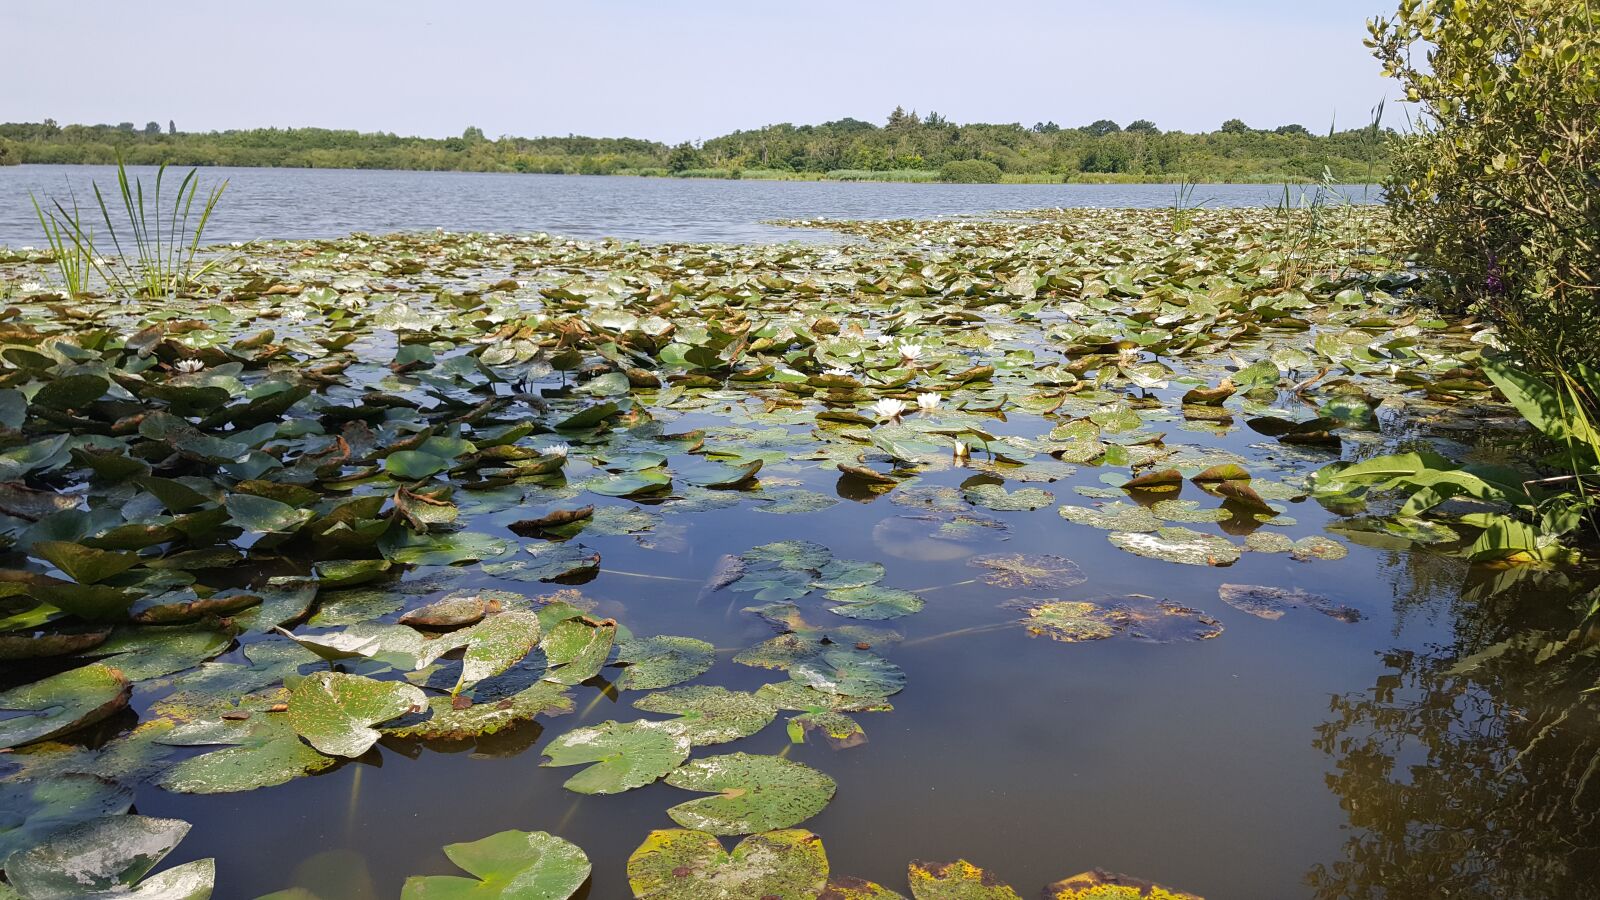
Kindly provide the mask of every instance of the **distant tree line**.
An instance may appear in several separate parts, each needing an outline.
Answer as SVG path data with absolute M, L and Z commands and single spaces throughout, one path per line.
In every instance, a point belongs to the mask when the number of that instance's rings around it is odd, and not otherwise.
M 1122 125 L 1106 119 L 1080 127 L 1062 127 L 1053 122 L 956 125 L 935 112 L 922 115 L 897 107 L 882 126 L 850 117 L 817 125 L 778 124 L 674 146 L 648 140 L 580 137 L 490 138 L 473 126 L 458 137 L 439 139 L 314 128 L 272 128 L 198 133 L 180 132 L 174 124 L 65 125 L 53 122 L 0 124 L 0 163 L 107 164 L 121 157 L 131 164 L 207 165 L 533 172 L 579 174 L 736 172 L 749 171 L 815 176 L 831 172 L 945 171 L 954 163 L 984 163 L 955 168 L 966 176 L 994 171 L 1002 177 L 1144 176 L 1154 178 L 1185 176 L 1201 180 L 1319 178 L 1325 167 L 1343 181 L 1386 174 L 1386 134 L 1370 127 L 1315 135 L 1299 124 L 1259 130 L 1233 118 L 1211 133 L 1164 131 L 1147 119 Z

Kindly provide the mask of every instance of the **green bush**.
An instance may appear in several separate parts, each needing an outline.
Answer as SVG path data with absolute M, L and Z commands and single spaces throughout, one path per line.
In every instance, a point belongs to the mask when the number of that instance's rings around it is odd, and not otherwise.
M 21 163 L 21 148 L 13 142 L 0 138 L 0 166 L 7 165 L 16 165 Z
M 1002 179 L 1002 171 L 996 164 L 982 160 L 962 160 L 946 163 L 939 171 L 939 181 L 953 183 L 999 183 Z
M 1577 496 L 1576 508 L 1600 514 L 1600 194 L 1600 7 L 1576 0 L 1402 0 L 1396 16 L 1371 23 L 1370 45 L 1390 76 L 1398 77 L 1424 112 L 1413 135 L 1398 142 L 1387 187 L 1390 207 L 1426 262 L 1444 276 L 1439 301 L 1486 316 L 1497 325 L 1515 358 L 1491 373 L 1501 392 L 1560 449 L 1553 468 L 1565 473 L 1548 481 Z M 1561 531 L 1546 520 L 1545 531 Z
M 1401 79 L 1410 100 L 1424 109 L 1414 134 L 1397 143 L 1387 184 L 1390 204 L 1427 263 L 1447 275 L 1448 301 L 1494 319 L 1510 343 L 1547 374 L 1582 366 L 1600 370 L 1600 6 L 1568 0 L 1402 0 L 1397 14 L 1371 23 L 1371 46 L 1388 74 Z

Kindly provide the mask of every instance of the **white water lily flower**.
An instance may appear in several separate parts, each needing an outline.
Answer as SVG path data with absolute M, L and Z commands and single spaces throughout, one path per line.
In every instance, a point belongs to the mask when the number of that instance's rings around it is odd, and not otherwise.
M 42 290 L 42 285 L 40 282 L 29 281 L 21 283 L 20 288 L 23 292 L 37 292 Z
M 175 365 L 175 369 L 182 373 L 192 373 L 197 372 L 205 368 L 205 363 L 198 359 L 185 359 L 178 361 Z
M 850 378 L 854 377 L 853 373 L 850 369 L 836 366 L 827 369 L 824 373 L 827 377 Z
M 967 443 L 957 439 L 954 443 L 954 456 L 956 460 L 967 459 L 970 455 L 970 449 Z
M 939 407 L 942 401 L 939 394 L 931 392 L 924 392 L 917 395 L 917 402 L 919 409 L 925 412 L 933 412 Z
M 878 400 L 870 407 L 871 411 L 881 419 L 890 420 L 899 418 L 908 408 L 903 401 L 891 398 L 883 398 Z
M 908 362 L 915 362 L 923 356 L 924 350 L 923 346 L 919 344 L 910 342 L 904 342 L 899 345 L 898 351 L 903 361 Z
M 548 455 L 566 458 L 570 451 L 570 446 L 565 443 L 558 443 L 545 446 L 539 449 L 543 455 Z

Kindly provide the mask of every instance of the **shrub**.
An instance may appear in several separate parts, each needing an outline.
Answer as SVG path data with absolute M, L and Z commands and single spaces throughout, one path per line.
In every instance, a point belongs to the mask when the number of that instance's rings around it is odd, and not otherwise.
M 939 181 L 953 183 L 999 183 L 1002 179 L 1001 169 L 994 163 L 982 160 L 962 160 L 946 163 L 939 171 Z
M 1371 22 L 1369 47 L 1424 111 L 1414 134 L 1398 143 L 1387 188 L 1390 205 L 1426 261 L 1447 276 L 1448 300 L 1494 319 L 1510 343 L 1544 372 L 1600 367 L 1600 55 L 1600 7 L 1571 0 L 1403 0 L 1396 16 Z
M 1394 17 L 1371 22 L 1369 47 L 1424 111 L 1414 134 L 1398 143 L 1386 187 L 1391 208 L 1425 261 L 1443 274 L 1441 300 L 1493 320 L 1517 358 L 1497 369 L 1496 386 L 1561 449 L 1559 486 L 1574 490 L 1591 512 L 1600 512 L 1600 206 L 1600 7 L 1572 0 L 1403 0 Z
M 0 137 L 0 166 L 9 165 L 16 165 L 21 163 L 21 148 L 15 143 Z

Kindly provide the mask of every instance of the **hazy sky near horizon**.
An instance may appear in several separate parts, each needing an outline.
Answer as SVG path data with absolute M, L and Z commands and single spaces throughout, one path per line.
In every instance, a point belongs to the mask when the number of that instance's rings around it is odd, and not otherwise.
M 1065 126 L 1146 118 L 1169 130 L 1205 131 L 1234 116 L 1257 128 L 1297 122 L 1317 131 L 1363 125 L 1376 102 L 1399 94 L 1362 45 L 1365 20 L 1394 6 L 1393 0 L 924 0 L 812 0 L 802 3 L 643 0 L 427 2 L 416 0 L 144 0 L 0 1 L 0 121 L 175 123 L 186 132 L 270 126 L 319 126 L 439 137 L 476 125 L 489 134 L 631 136 L 678 142 L 779 122 L 814 123 L 850 116 L 880 123 L 897 104 L 960 122 L 1057 122 Z

